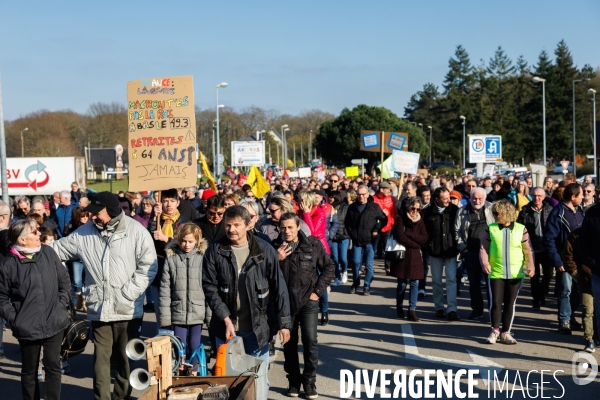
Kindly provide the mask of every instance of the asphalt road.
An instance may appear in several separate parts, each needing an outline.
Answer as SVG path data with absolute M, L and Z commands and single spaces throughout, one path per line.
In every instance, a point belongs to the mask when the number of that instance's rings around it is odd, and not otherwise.
M 435 319 L 431 294 L 418 302 L 418 313 L 423 322 L 413 324 L 395 317 L 395 279 L 384 275 L 380 262 L 376 262 L 376 273 L 370 296 L 349 295 L 349 284 L 334 288 L 330 294 L 330 324 L 319 328 L 319 365 L 317 387 L 321 398 L 340 398 L 340 370 L 369 370 L 367 378 L 371 379 L 375 370 L 391 370 L 392 374 L 386 377 L 392 381 L 386 392 L 393 394 L 393 371 L 406 370 L 407 381 L 411 371 L 431 369 L 451 370 L 454 374 L 461 369 L 479 369 L 481 374 L 472 377 L 478 381 L 472 392 L 482 398 L 546 398 L 578 399 L 599 398 L 600 376 L 587 385 L 575 385 L 572 375 L 572 359 L 576 352 L 583 349 L 583 332 L 575 332 L 571 337 L 556 333 L 556 301 L 550 298 L 546 308 L 533 313 L 530 306 L 529 282 L 525 284 L 517 301 L 513 332 L 519 344 L 512 346 L 502 344 L 490 345 L 483 344 L 490 330 L 488 321 L 470 322 L 466 320 L 469 313 L 468 284 L 462 286 L 459 301 L 460 322 Z M 62 399 L 92 399 L 92 343 L 89 343 L 85 353 L 71 359 L 72 374 L 63 376 Z M 17 342 L 8 331 L 3 334 L 6 357 L 0 361 L 0 399 L 20 399 L 20 356 Z M 269 398 L 276 399 L 286 398 L 287 382 L 283 368 L 283 354 L 279 351 L 273 360 L 269 375 L 271 386 Z M 146 313 L 142 336 L 147 337 L 151 334 L 155 319 L 153 314 Z M 414 385 L 407 385 L 405 396 L 400 390 L 399 397 L 419 398 L 418 393 L 409 393 L 407 386 L 416 389 L 424 381 L 420 372 Z M 463 376 L 457 388 L 465 393 L 468 389 L 467 377 Z M 368 398 L 365 392 L 366 387 L 362 378 L 360 398 Z M 380 379 L 374 392 L 374 399 L 381 396 Z M 442 396 L 433 398 L 458 398 L 455 390 L 450 397 L 442 390 Z M 494 370 L 499 379 L 494 397 Z M 503 392 L 498 391 L 506 376 L 508 380 Z M 433 384 L 431 391 L 435 396 L 437 386 Z M 600 350 L 591 356 L 597 361 Z M 483 380 L 490 371 L 491 381 Z M 578 377 L 583 377 L 590 373 L 589 369 Z M 143 362 L 137 362 L 134 367 L 143 366 Z M 141 393 L 134 392 L 135 399 Z

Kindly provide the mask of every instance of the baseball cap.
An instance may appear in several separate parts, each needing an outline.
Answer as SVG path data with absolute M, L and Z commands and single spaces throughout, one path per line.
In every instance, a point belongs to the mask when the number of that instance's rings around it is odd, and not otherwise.
M 115 216 L 119 215 L 121 211 L 118 197 L 114 194 L 106 191 L 97 193 L 94 197 L 90 199 L 90 204 L 83 210 L 95 214 L 106 208 L 107 212 L 110 216 Z

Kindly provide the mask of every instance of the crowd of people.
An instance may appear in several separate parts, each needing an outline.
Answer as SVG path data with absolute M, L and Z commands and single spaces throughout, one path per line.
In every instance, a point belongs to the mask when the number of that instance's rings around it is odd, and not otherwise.
M 69 306 L 86 313 L 92 327 L 94 347 L 93 385 L 95 399 L 110 399 L 110 359 L 114 358 L 116 370 L 113 398 L 124 399 L 131 393 L 126 343 L 138 335 L 145 311 L 156 313 L 156 329 L 172 329 L 181 340 L 194 373 L 198 373 L 198 353 L 203 327 L 207 327 L 212 350 L 232 337 L 242 337 L 246 352 L 269 363 L 277 334 L 283 347 L 290 397 L 298 397 L 301 387 L 310 400 L 318 397 L 316 386 L 318 358 L 317 326 L 330 323 L 328 292 L 346 286 L 349 293 L 370 296 L 374 290 L 375 258 L 383 259 L 385 274 L 397 279 L 396 302 L 397 317 L 418 324 L 418 301 L 432 294 L 435 317 L 457 323 L 463 318 L 473 321 L 484 320 L 487 309 L 492 332 L 481 342 L 517 344 L 511 332 L 517 296 L 527 277 L 531 284 L 531 307 L 535 310 L 554 306 L 546 298 L 557 297 L 557 333 L 568 334 L 584 329 L 584 350 L 592 354 L 599 343 L 593 310 L 600 314 L 600 248 L 592 242 L 600 233 L 600 210 L 594 185 L 589 178 L 579 185 L 570 173 L 560 183 L 547 178 L 542 186 L 534 187 L 530 177 L 423 176 L 409 175 L 399 178 L 346 178 L 331 172 L 325 180 L 273 177 L 268 194 L 258 199 L 252 187 L 226 180 L 213 191 L 208 185 L 141 193 L 85 193 L 74 183 L 70 191 L 56 192 L 51 200 L 16 196 L 11 204 L 0 203 L 0 316 L 8 323 L 21 348 L 23 397 L 40 398 L 37 382 L 46 379 L 46 399 L 60 398 L 60 373 L 68 373 L 68 363 L 60 358 L 60 340 L 69 320 Z M 468 316 L 460 316 L 457 301 L 462 283 L 467 281 L 471 312 Z M 300 371 L 298 343 L 303 342 L 304 370 Z M 390 245 L 403 250 L 389 258 Z M 575 317 L 581 304 L 582 324 Z M 408 309 L 403 303 L 408 290 Z M 41 358 L 46 376 L 39 369 Z M 3 354 L 0 329 L 0 359 Z M 555 275 L 554 292 L 550 286 Z

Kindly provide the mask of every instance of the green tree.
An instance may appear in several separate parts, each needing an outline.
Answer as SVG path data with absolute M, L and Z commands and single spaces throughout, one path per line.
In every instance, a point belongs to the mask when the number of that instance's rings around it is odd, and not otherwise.
M 407 121 L 403 120 L 386 108 L 363 105 L 359 105 L 351 110 L 344 108 L 337 118 L 323 122 L 314 140 L 314 146 L 323 156 L 327 162 L 340 165 L 345 165 L 353 158 L 367 158 L 372 161 L 381 159 L 379 153 L 360 151 L 360 134 L 362 130 L 404 132 L 408 133 L 409 139 L 408 143 L 409 151 L 421 153 L 421 160 L 425 160 L 428 156 L 429 149 L 423 132 Z

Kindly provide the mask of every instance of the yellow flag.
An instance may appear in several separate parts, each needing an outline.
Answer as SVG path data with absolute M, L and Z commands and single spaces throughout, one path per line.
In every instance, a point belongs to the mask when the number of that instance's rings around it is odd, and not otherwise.
M 200 159 L 202 174 L 204 174 L 208 179 L 209 184 L 212 190 L 216 193 L 218 192 L 214 179 L 209 169 L 205 158 L 202 152 L 200 152 Z
M 261 199 L 264 195 L 270 191 L 270 186 L 266 180 L 264 179 L 259 170 L 256 166 L 253 166 L 250 172 L 246 183 L 251 186 L 251 190 L 257 199 Z

